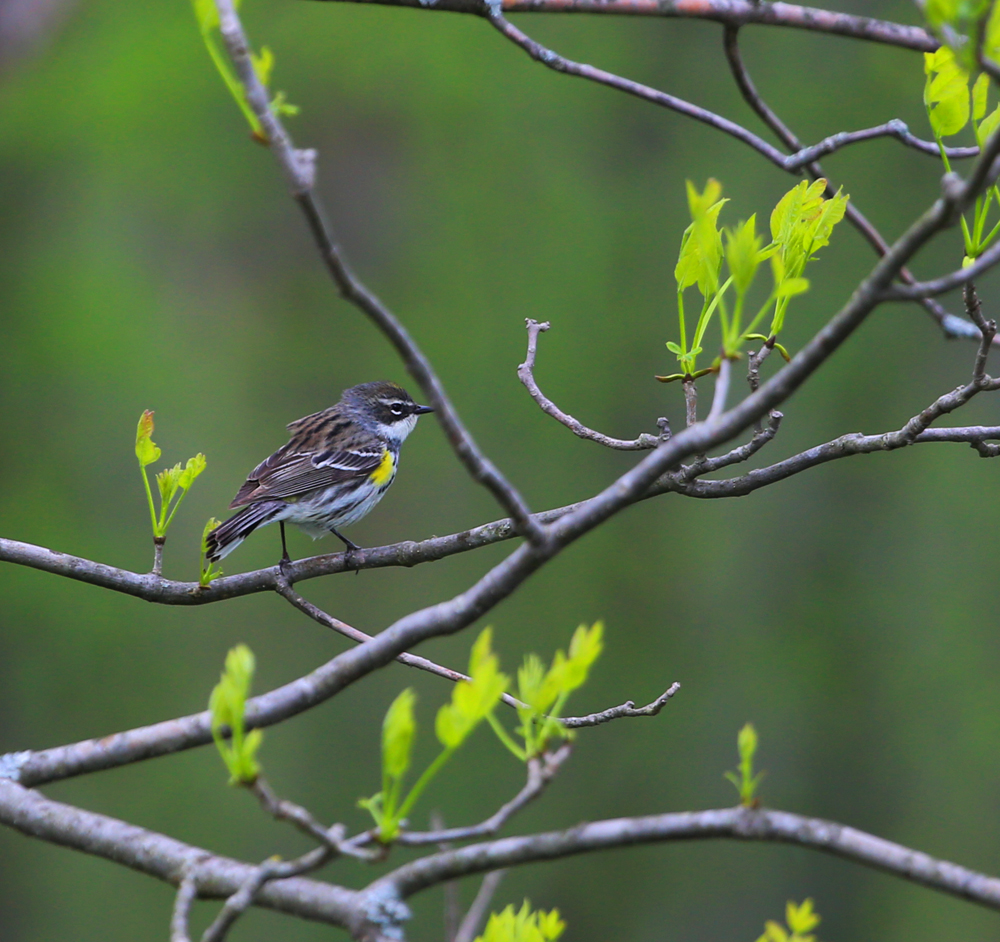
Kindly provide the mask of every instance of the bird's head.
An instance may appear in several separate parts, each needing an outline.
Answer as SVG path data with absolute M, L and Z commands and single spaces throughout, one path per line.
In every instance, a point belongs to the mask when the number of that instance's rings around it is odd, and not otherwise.
M 432 407 L 417 404 L 405 389 L 390 381 L 376 381 L 352 387 L 344 391 L 341 401 L 352 410 L 359 421 L 381 437 L 392 442 L 401 443 L 414 428 L 419 415 L 434 411 Z

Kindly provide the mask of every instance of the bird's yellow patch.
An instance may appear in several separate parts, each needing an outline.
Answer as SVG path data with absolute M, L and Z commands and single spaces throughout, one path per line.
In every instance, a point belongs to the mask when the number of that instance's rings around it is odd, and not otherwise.
M 373 484 L 377 486 L 381 486 L 387 483 L 392 477 L 394 470 L 394 458 L 392 452 L 386 449 L 379 465 L 372 473 L 370 479 Z

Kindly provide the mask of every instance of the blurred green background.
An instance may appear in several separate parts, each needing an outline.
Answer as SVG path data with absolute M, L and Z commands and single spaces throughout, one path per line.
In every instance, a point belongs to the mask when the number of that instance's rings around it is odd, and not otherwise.
M 684 689 L 660 716 L 587 731 L 560 778 L 511 830 L 545 829 L 603 817 L 731 805 L 736 730 L 749 718 L 760 730 L 765 804 L 839 820 L 987 872 L 1000 871 L 1000 650 L 995 615 L 996 466 L 953 444 L 839 461 L 738 501 L 701 502 L 670 496 L 636 506 L 570 549 L 488 617 L 508 670 L 530 649 L 548 658 L 580 621 L 607 620 L 607 647 L 590 684 L 570 702 L 574 713 L 653 698 L 676 679 Z M 131 443 L 138 413 L 152 407 L 166 463 L 203 451 L 209 461 L 168 535 L 166 574 L 194 579 L 202 523 L 224 509 L 249 468 L 283 442 L 284 423 L 334 402 L 343 386 L 378 378 L 409 381 L 386 342 L 334 292 L 269 154 L 255 144 L 209 62 L 186 1 L 127 4 L 98 0 L 77 5 L 29 51 L 9 55 L 0 86 L 0 534 L 141 571 L 151 564 L 149 525 Z M 320 189 L 349 257 L 432 357 L 470 429 L 537 509 L 578 499 L 607 484 L 635 460 L 577 440 L 534 407 L 514 375 L 525 349 L 524 317 L 552 320 L 537 367 L 542 388 L 581 420 L 623 438 L 654 429 L 657 415 L 682 423 L 681 389 L 651 380 L 674 367 L 663 341 L 676 338 L 672 270 L 686 215 L 683 181 L 718 177 L 730 199 L 723 221 L 766 214 L 793 180 L 727 137 L 645 103 L 541 68 L 475 17 L 349 5 L 257 0 L 245 4 L 250 34 L 277 54 L 274 84 L 303 108 L 290 127 L 300 146 L 318 147 Z M 197 608 L 164 608 L 7 564 L 0 569 L 0 751 L 47 747 L 202 709 L 229 647 L 243 640 L 259 655 L 258 691 L 312 670 L 346 645 L 271 595 Z M 790 898 L 816 897 L 823 940 L 996 939 L 997 915 L 840 860 L 796 848 L 718 842 L 641 848 L 523 868 L 507 877 L 496 900 L 561 908 L 573 940 L 753 940 Z M 847 431 L 889 430 L 969 375 L 972 347 L 946 341 L 918 307 L 883 307 L 817 378 L 791 400 L 767 462 Z M 744 52 L 761 90 L 804 140 L 901 117 L 924 135 L 919 54 L 788 30 L 745 29 Z M 166 939 L 172 890 L 118 866 L 0 831 L 0 937 L 6 942 Z M 432 713 L 449 693 L 443 683 L 395 665 L 265 736 L 262 760 L 274 788 L 328 820 L 365 825 L 355 799 L 378 788 L 378 732 L 386 705 L 405 684 L 419 689 L 422 758 L 432 755 Z M 47 787 L 44 792 L 246 860 L 299 852 L 306 844 L 229 787 L 219 757 L 208 748 Z M 530 16 L 516 22 L 561 52 L 647 82 L 758 127 L 728 77 L 717 24 L 647 19 Z M 500 516 L 486 492 L 468 480 L 432 419 L 406 443 L 400 477 L 379 510 L 350 533 L 365 546 L 446 533 Z M 410 570 L 382 570 L 302 584 L 304 595 L 367 632 L 462 589 L 512 548 L 509 544 Z M 938 192 L 939 164 L 892 141 L 875 141 L 827 159 L 827 170 L 890 237 L 897 234 Z M 438 808 L 450 825 L 482 819 L 520 787 L 518 764 L 483 730 L 421 801 L 416 824 Z M 870 250 L 844 223 L 789 318 L 786 343 L 798 350 L 872 265 Z M 341 931 L 256 911 L 237 925 L 233 940 L 344 938 Z M 227 573 L 274 563 L 280 546 L 270 527 L 224 562 Z M 413 941 L 441 940 L 441 891 L 414 900 Z M 955 268 L 961 253 L 955 233 L 917 261 L 923 275 Z M 474 636 L 470 630 L 420 652 L 460 667 Z M 830 5 L 915 22 L 916 8 L 903 1 Z M 373 875 L 341 861 L 324 875 L 357 887 Z M 998 421 L 995 403 L 983 398 L 956 422 Z M 335 550 L 294 533 L 292 555 Z M 986 311 L 995 315 L 994 281 L 983 282 Z M 216 905 L 196 906 L 198 930 Z

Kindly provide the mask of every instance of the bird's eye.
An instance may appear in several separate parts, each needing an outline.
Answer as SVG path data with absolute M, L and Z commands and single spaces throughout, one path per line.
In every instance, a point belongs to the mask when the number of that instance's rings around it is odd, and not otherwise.
M 395 416 L 401 416 L 404 414 L 404 410 L 402 406 L 398 403 L 391 406 L 390 409 L 391 413 Z

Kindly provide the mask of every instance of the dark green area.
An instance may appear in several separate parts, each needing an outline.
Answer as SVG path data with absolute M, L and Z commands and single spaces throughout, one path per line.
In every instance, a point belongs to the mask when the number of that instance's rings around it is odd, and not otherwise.
M 630 509 L 552 563 L 488 617 L 507 671 L 530 649 L 548 659 L 581 621 L 607 620 L 606 652 L 571 707 L 579 712 L 653 698 L 676 679 L 685 687 L 658 719 L 622 722 L 586 732 L 551 792 L 516 823 L 515 831 L 566 826 L 587 819 L 732 804 L 736 731 L 749 719 L 758 729 L 765 804 L 839 820 L 985 871 L 1000 871 L 1000 649 L 996 621 L 996 466 L 959 445 L 847 459 L 740 500 L 701 503 L 671 495 Z M 209 460 L 168 534 L 166 574 L 193 580 L 202 523 L 223 511 L 248 469 L 282 442 L 285 422 L 331 404 L 344 386 L 378 378 L 408 381 L 389 345 L 333 291 L 267 150 L 257 147 L 205 54 L 188 3 L 84 3 L 47 49 L 4 75 L 0 92 L 0 533 L 141 571 L 152 561 L 149 521 L 131 444 L 139 412 L 152 407 L 165 463 L 203 451 Z M 681 389 L 652 381 L 675 366 L 663 343 L 677 336 L 672 271 L 685 218 L 684 181 L 718 177 L 731 200 L 724 221 L 766 214 L 793 181 L 732 139 L 638 100 L 542 69 L 475 17 L 362 6 L 247 0 L 249 30 L 277 53 L 274 84 L 303 109 L 289 124 L 300 145 L 318 147 L 320 188 L 350 258 L 433 358 L 469 427 L 537 509 L 581 498 L 609 482 L 635 459 L 578 440 L 538 411 L 516 380 L 528 316 L 554 323 L 541 342 L 538 380 L 566 410 L 612 435 L 654 431 L 657 415 L 682 423 Z M 0 568 L 0 751 L 50 746 L 203 709 L 229 648 L 242 640 L 258 655 L 258 692 L 310 670 L 346 646 L 275 597 L 258 596 L 198 609 L 167 609 L 7 565 Z M 753 940 L 790 898 L 816 897 L 823 940 L 995 938 L 997 915 L 845 862 L 789 847 L 715 843 L 642 848 L 522 869 L 505 882 L 496 901 L 560 907 L 572 941 Z M 790 401 L 769 461 L 845 432 L 889 430 L 969 375 L 973 348 L 945 341 L 916 305 L 881 308 L 818 378 Z M 926 137 L 919 54 L 786 30 L 746 29 L 745 55 L 763 93 L 805 140 L 901 117 Z M 443 682 L 394 666 L 266 735 L 260 759 L 276 789 L 327 819 L 363 826 L 355 801 L 379 787 L 378 732 L 386 706 L 407 683 L 419 690 L 418 767 L 432 755 L 434 710 L 449 694 Z M 6 942 L 166 939 L 171 889 L 111 864 L 0 832 L 0 936 Z M 47 794 L 250 860 L 307 846 L 234 789 L 212 748 L 45 788 Z M 758 127 L 728 77 L 716 24 L 645 19 L 529 16 L 517 22 L 560 51 L 665 89 Z M 433 421 L 424 420 L 405 448 L 399 479 L 381 507 L 350 534 L 366 545 L 447 533 L 500 515 L 487 493 L 468 480 Z M 409 570 L 366 572 L 303 584 L 306 596 L 357 627 L 375 632 L 406 612 L 460 592 L 512 544 Z M 875 141 L 827 159 L 827 169 L 888 236 L 896 235 L 938 192 L 939 164 L 892 141 Z M 520 767 L 483 728 L 426 794 L 415 824 L 438 807 L 450 825 L 482 819 L 520 787 Z M 813 290 L 794 304 L 782 339 L 794 351 L 842 304 L 873 261 L 867 245 L 844 223 L 812 272 Z M 236 927 L 233 940 L 344 938 L 340 931 L 255 911 Z M 269 527 L 224 561 L 227 573 L 276 562 L 279 534 Z M 417 899 L 411 939 L 440 940 L 440 892 Z M 961 261 L 957 231 L 918 259 L 917 272 L 936 275 Z M 420 652 L 459 667 L 475 635 L 470 631 Z M 914 22 L 913 5 L 885 1 L 852 7 Z M 341 861 L 325 875 L 358 886 L 371 875 Z M 980 401 L 957 422 L 998 421 L 995 404 Z M 996 315 L 991 281 L 983 284 L 986 313 Z M 315 552 L 296 531 L 293 555 Z

